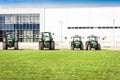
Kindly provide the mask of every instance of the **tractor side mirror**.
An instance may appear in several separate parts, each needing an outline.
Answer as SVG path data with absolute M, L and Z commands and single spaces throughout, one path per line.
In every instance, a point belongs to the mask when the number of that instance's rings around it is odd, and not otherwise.
M 42 40 L 42 38 L 39 39 Z
M 50 39 L 53 40 L 53 38 Z
M 67 39 L 67 37 L 63 37 L 65 38 L 66 41 Z
M 101 39 L 104 40 L 106 39 L 106 36 L 105 36 Z
M 53 35 L 55 34 L 53 33 L 52 33 Z

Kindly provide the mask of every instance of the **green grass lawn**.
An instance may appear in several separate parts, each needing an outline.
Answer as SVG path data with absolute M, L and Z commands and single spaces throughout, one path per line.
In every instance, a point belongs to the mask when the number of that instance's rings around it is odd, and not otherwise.
M 9 50 L 6 51 L 0 50 L 0 80 L 120 80 L 120 51 L 110 51 L 106 50 L 96 51 L 83 51 L 75 50 L 77 51 L 65 50 L 58 50 L 52 51 L 44 50 L 46 51 L 32 50 Z

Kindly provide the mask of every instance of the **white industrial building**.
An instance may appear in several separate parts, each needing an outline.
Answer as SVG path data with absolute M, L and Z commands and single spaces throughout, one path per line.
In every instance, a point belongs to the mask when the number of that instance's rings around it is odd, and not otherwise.
M 71 8 L 2 8 L 1 6 L 0 10 L 0 14 L 39 14 L 39 22 L 40 32 L 45 32 L 43 31 L 50 32 L 54 33 L 54 36 L 53 36 L 56 43 L 56 46 L 61 46 L 69 47 L 70 45 L 71 38 L 72 36 L 77 34 L 83 37 L 83 41 L 84 43 L 87 39 L 87 35 L 88 36 L 92 34 L 97 36 L 100 37 L 99 41 L 101 44 L 101 46 L 120 46 L 120 7 L 89 7 Z M 39 44 L 37 43 L 39 42 L 28 41 L 24 41 L 24 40 L 19 43 L 22 45 L 29 45 L 33 46 L 32 44 Z M 31 44 L 28 43 L 33 43 Z M 66 36 L 66 40 L 65 38 Z

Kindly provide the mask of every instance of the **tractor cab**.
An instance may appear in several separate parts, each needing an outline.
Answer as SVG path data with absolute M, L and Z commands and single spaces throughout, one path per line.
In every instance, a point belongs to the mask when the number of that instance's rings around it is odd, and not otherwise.
M 39 50 L 44 50 L 44 48 L 49 48 L 47 49 L 54 50 L 55 48 L 55 42 L 53 41 L 52 34 L 49 32 L 42 32 L 41 35 L 41 40 L 39 42 Z
M 79 36 L 73 36 L 73 41 L 81 41 L 81 37 Z
M 6 37 L 8 40 L 10 39 L 14 40 L 15 36 L 12 34 L 7 34 Z
M 91 35 L 92 36 L 88 36 L 88 40 L 91 41 L 98 41 L 98 37 L 97 36 Z
M 82 36 L 76 35 L 72 37 L 73 39 L 71 42 L 71 50 L 74 50 L 74 48 L 80 48 L 78 49 L 83 50 L 83 45 L 81 37 Z
M 99 43 L 98 42 L 98 37 L 93 35 L 91 35 L 87 37 L 88 39 L 88 41 L 86 43 L 86 50 L 91 50 L 92 48 L 96 50 L 100 50 L 100 48 L 101 48 Z
M 42 35 L 41 40 L 46 41 L 50 41 L 52 38 L 52 36 L 50 32 L 42 32 Z
M 14 47 L 14 49 L 18 49 L 18 37 L 15 37 L 15 35 L 10 33 L 6 34 L 5 33 L 3 40 L 3 49 L 5 50 L 9 48 Z

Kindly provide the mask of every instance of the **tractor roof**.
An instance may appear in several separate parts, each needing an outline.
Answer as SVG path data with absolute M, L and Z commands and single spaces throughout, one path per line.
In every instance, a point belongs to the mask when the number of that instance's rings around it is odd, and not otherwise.
M 82 36 L 76 35 L 72 36 L 75 37 L 80 37 Z
M 40 32 L 43 33 L 52 33 L 50 32 Z
M 89 38 L 93 37 L 97 38 L 97 36 L 93 35 L 91 35 L 86 38 Z

